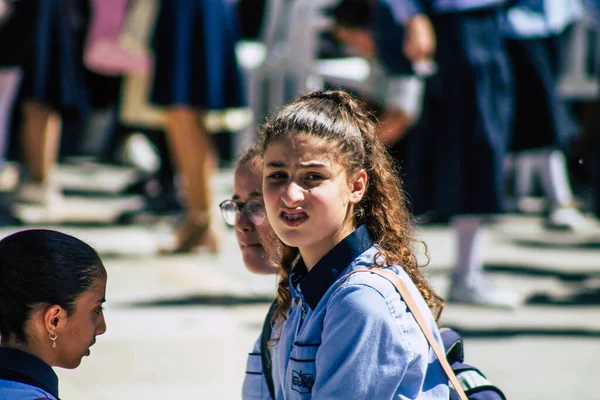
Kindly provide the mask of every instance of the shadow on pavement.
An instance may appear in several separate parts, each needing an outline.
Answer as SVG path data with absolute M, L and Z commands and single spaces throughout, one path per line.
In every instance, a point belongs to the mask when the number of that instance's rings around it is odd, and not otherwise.
M 450 325 L 448 326 L 460 333 L 463 338 L 476 339 L 488 339 L 514 337 L 524 337 L 522 336 L 533 337 L 541 336 L 548 337 L 579 337 L 600 338 L 600 331 L 588 329 L 566 328 L 492 328 L 488 329 L 466 328 L 458 326 Z
M 257 304 L 270 304 L 273 300 L 273 298 L 268 296 L 251 296 L 217 295 L 195 295 L 178 298 L 170 298 L 128 303 L 122 303 L 122 307 L 142 308 L 149 307 L 168 307 L 191 306 L 237 306 Z
M 600 278 L 600 271 L 589 272 L 566 272 L 553 269 L 547 269 L 539 267 L 534 267 L 518 265 L 486 264 L 485 267 L 485 272 L 496 273 L 501 273 L 532 276 L 537 277 L 549 277 L 558 279 L 565 282 L 580 282 L 594 278 Z
M 484 270 L 489 273 L 494 273 L 514 275 L 523 275 L 533 277 L 548 278 L 554 278 L 566 282 L 582 282 L 589 279 L 600 278 L 600 270 L 592 272 L 579 272 L 575 271 L 567 272 L 554 269 L 549 269 L 541 267 L 537 267 L 521 265 L 499 264 L 493 264 L 485 263 Z M 450 276 L 452 272 L 452 268 L 427 268 L 427 273 L 431 276 Z
M 156 251 L 139 252 L 125 251 L 121 252 L 117 251 L 101 251 L 100 249 L 99 254 L 103 261 L 114 260 L 133 260 L 156 259 Z
M 531 305 L 554 306 L 600 306 L 600 288 L 582 288 L 581 290 L 564 296 L 554 296 L 548 293 L 538 293 L 534 294 L 527 299 L 526 303 Z
M 600 250 L 600 235 L 599 237 L 589 238 L 577 241 L 563 241 L 536 239 L 526 238 L 528 239 L 520 238 L 511 240 L 516 246 L 532 248 L 551 249 L 560 249 L 567 250 L 565 249 L 580 250 Z

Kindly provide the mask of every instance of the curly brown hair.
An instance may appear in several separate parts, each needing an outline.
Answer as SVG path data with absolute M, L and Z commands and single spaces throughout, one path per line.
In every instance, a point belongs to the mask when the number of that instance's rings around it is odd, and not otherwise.
M 354 207 L 354 226 L 365 224 L 374 242 L 381 249 L 373 258 L 373 267 L 400 266 L 405 270 L 419 290 L 437 320 L 443 307 L 443 300 L 433 290 L 421 272 L 421 266 L 415 253 L 415 243 L 425 244 L 414 236 L 412 218 L 407 208 L 405 196 L 401 188 L 401 182 L 395 171 L 393 163 L 384 146 L 377 138 L 377 122 L 373 115 L 368 112 L 362 103 L 342 90 L 312 91 L 298 97 L 283 108 L 262 126 L 261 135 L 263 153 L 271 141 L 303 133 L 326 143 L 329 154 L 336 154 L 336 161 L 345 167 L 349 177 L 364 168 L 368 177 L 366 192 L 361 202 Z M 299 252 L 298 248 L 290 247 L 278 240 L 278 250 L 280 254 L 280 278 L 277 291 L 278 306 L 273 319 L 279 326 L 286 319 L 291 300 L 289 276 Z

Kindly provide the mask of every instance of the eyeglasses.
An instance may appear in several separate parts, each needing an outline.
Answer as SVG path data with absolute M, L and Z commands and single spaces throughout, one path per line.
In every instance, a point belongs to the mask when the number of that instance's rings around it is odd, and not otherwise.
M 229 199 L 222 202 L 219 205 L 223 218 L 227 225 L 234 226 L 239 216 L 240 212 L 244 211 L 249 220 L 255 225 L 260 225 L 266 220 L 266 213 L 265 206 L 262 200 L 253 198 L 252 198 L 245 202 L 241 202 Z

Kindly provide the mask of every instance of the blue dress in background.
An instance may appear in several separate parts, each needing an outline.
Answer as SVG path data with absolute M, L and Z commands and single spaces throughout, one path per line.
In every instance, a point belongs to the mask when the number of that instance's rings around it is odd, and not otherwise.
M 235 56 L 235 46 L 240 35 L 235 6 L 232 2 L 225 0 L 162 0 L 152 42 L 155 60 L 155 73 L 151 97 L 153 103 L 163 106 L 184 105 L 206 110 L 210 110 L 240 107 L 245 105 L 242 75 Z

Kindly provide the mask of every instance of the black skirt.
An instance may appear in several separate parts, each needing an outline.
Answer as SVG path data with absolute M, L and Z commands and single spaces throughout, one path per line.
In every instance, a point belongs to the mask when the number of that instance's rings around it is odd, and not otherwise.
M 155 73 L 151 97 L 153 103 L 164 106 L 184 105 L 208 110 L 240 107 L 245 105 L 243 81 L 235 53 L 235 46 L 240 36 L 240 32 L 235 7 L 232 2 L 224 0 L 162 0 L 152 42 L 155 59 Z
M 19 98 L 31 99 L 52 107 L 62 114 L 85 116 L 90 110 L 88 97 L 83 79 L 83 71 L 81 67 L 81 53 L 77 48 L 70 16 L 70 8 L 67 0 L 23 0 L 13 3 L 13 13 L 5 23 L 0 26 L 0 66 L 20 67 L 23 75 Z
M 409 143 L 411 156 L 419 158 L 408 162 L 407 175 L 410 169 L 422 172 L 421 176 L 414 176 L 409 179 L 419 183 L 412 201 L 415 209 L 428 208 L 435 211 L 440 219 L 447 219 L 455 215 L 472 214 L 493 214 L 503 212 L 504 186 L 504 157 L 508 147 L 513 107 L 513 84 L 511 71 L 499 24 L 499 10 L 489 9 L 477 11 L 433 15 L 432 20 L 438 39 L 436 58 L 440 71 L 429 80 L 422 118 L 424 122 L 416 133 L 422 137 L 415 138 L 415 147 Z

